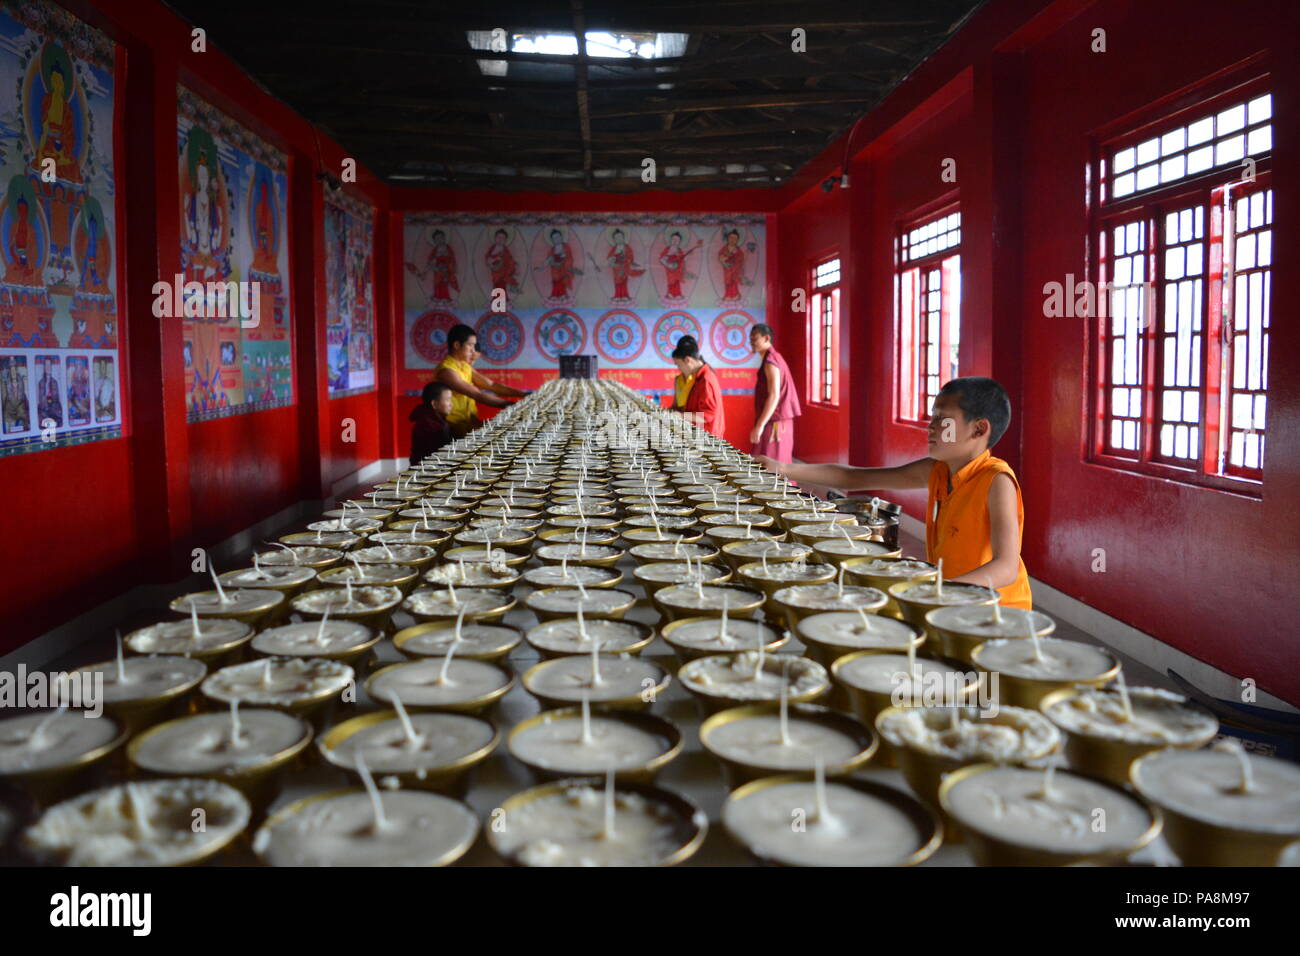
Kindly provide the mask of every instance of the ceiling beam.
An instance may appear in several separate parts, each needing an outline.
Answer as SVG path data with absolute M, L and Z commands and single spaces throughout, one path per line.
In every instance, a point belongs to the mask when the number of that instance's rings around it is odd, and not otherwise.
M 571 10 L 574 34 L 578 38 L 580 61 L 574 66 L 579 125 L 582 141 L 584 179 L 588 189 L 592 187 L 591 117 L 588 99 L 587 78 L 587 52 L 586 31 L 581 0 L 571 0 Z

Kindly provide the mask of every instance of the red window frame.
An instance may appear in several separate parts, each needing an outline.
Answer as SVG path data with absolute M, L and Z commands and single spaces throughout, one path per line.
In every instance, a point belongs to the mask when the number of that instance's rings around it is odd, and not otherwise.
M 928 428 L 933 400 L 944 384 L 959 373 L 961 335 L 961 280 L 960 203 L 948 198 L 901 224 L 895 235 L 895 325 L 897 348 L 894 419 L 898 423 Z M 909 238 L 915 231 L 938 223 L 941 236 L 956 230 L 955 241 L 911 259 Z M 945 228 L 941 224 L 951 216 L 956 218 Z
M 1233 386 L 1233 320 L 1232 254 L 1236 244 L 1235 205 L 1258 193 L 1272 197 L 1271 149 L 1254 156 L 1254 180 L 1240 179 L 1241 164 L 1229 164 L 1106 201 L 1106 158 L 1203 117 L 1272 92 L 1270 77 L 1261 74 L 1243 82 L 1240 72 L 1203 86 L 1201 95 L 1179 97 L 1183 104 L 1174 112 L 1165 112 L 1120 135 L 1094 137 L 1091 163 L 1088 278 L 1095 284 L 1097 309 L 1090 319 L 1087 460 L 1101 465 L 1207 487 L 1255 495 L 1261 492 L 1263 468 L 1230 463 L 1233 394 L 1263 395 L 1267 386 L 1267 326 L 1263 327 L 1262 383 L 1242 393 Z M 1146 237 L 1141 253 L 1143 286 L 1139 293 L 1143 315 L 1139 328 L 1138 381 L 1130 386 L 1131 398 L 1117 410 L 1114 375 L 1114 337 L 1123 307 L 1105 283 L 1116 277 L 1111 267 L 1116 226 L 1137 222 Z M 1172 350 L 1184 345 L 1172 331 L 1189 308 L 1199 319 L 1199 328 L 1190 332 L 1192 384 L 1167 383 L 1168 368 L 1183 369 Z M 1200 245 L 1199 288 L 1178 298 L 1184 279 L 1169 277 L 1168 255 L 1190 245 Z M 1162 431 L 1195 417 L 1196 450 L 1181 456 L 1161 449 Z M 1170 237 L 1168 216 L 1181 210 L 1202 210 L 1201 234 L 1187 242 L 1184 233 Z M 1112 439 L 1114 422 L 1134 421 L 1136 448 L 1117 447 Z M 1165 421 L 1166 398 L 1183 407 L 1178 419 Z M 1251 270 L 1270 292 L 1269 268 Z M 1262 463 L 1264 441 L 1258 438 Z
M 843 262 L 837 253 L 818 258 L 809 270 L 810 310 L 808 325 L 808 403 L 824 407 L 838 407 L 840 395 L 840 292 Z M 839 263 L 835 280 L 817 286 L 817 269 L 833 262 Z

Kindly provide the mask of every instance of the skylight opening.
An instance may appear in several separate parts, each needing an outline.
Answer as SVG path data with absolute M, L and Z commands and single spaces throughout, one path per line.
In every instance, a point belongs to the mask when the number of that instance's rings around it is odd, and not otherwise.
M 620 32 L 593 30 L 585 33 L 587 55 L 592 57 L 658 59 L 682 56 L 685 52 L 688 33 Z M 576 56 L 581 51 L 575 34 L 540 32 L 512 32 L 510 36 L 509 51 L 515 53 L 560 56 Z M 504 53 L 504 31 L 495 35 L 489 31 L 469 31 L 467 35 L 472 49 Z M 485 59 L 476 61 L 484 75 L 504 76 L 507 71 L 508 61 Z

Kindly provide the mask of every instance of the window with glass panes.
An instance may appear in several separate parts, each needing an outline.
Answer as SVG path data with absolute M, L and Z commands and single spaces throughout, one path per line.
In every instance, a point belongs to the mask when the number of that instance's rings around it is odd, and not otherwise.
M 898 382 L 898 420 L 916 423 L 927 423 L 934 398 L 945 383 L 959 374 L 961 281 L 960 264 L 960 212 L 953 206 L 904 227 L 899 233 L 897 248 Z
M 812 295 L 809 327 L 811 340 L 809 352 L 811 368 L 809 400 L 820 404 L 838 405 L 838 353 L 839 349 L 838 326 L 840 272 L 840 259 L 836 257 L 817 264 L 812 271 Z
M 1097 163 L 1098 210 L 1094 243 L 1098 287 L 1094 371 L 1093 457 L 1118 466 L 1217 485 L 1262 477 L 1267 400 L 1267 372 L 1273 209 L 1269 165 L 1272 143 L 1272 99 L 1263 80 L 1257 80 L 1102 145 Z

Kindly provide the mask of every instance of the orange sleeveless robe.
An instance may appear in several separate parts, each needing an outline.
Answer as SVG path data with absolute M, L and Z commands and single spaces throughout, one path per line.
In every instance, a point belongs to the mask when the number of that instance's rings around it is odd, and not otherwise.
M 928 485 L 926 532 L 928 561 L 944 560 L 944 579 L 960 577 L 993 559 L 990 516 L 987 503 L 990 486 L 996 474 L 1007 474 L 1015 484 L 1018 537 L 1023 542 L 1024 511 L 1020 486 L 1013 470 L 1004 460 L 993 457 L 987 449 L 951 477 L 952 491 L 948 492 L 949 470 L 946 464 L 937 461 L 932 467 Z M 1021 558 L 1016 581 L 999 590 L 1002 606 L 1032 610 L 1032 598 L 1026 566 Z

